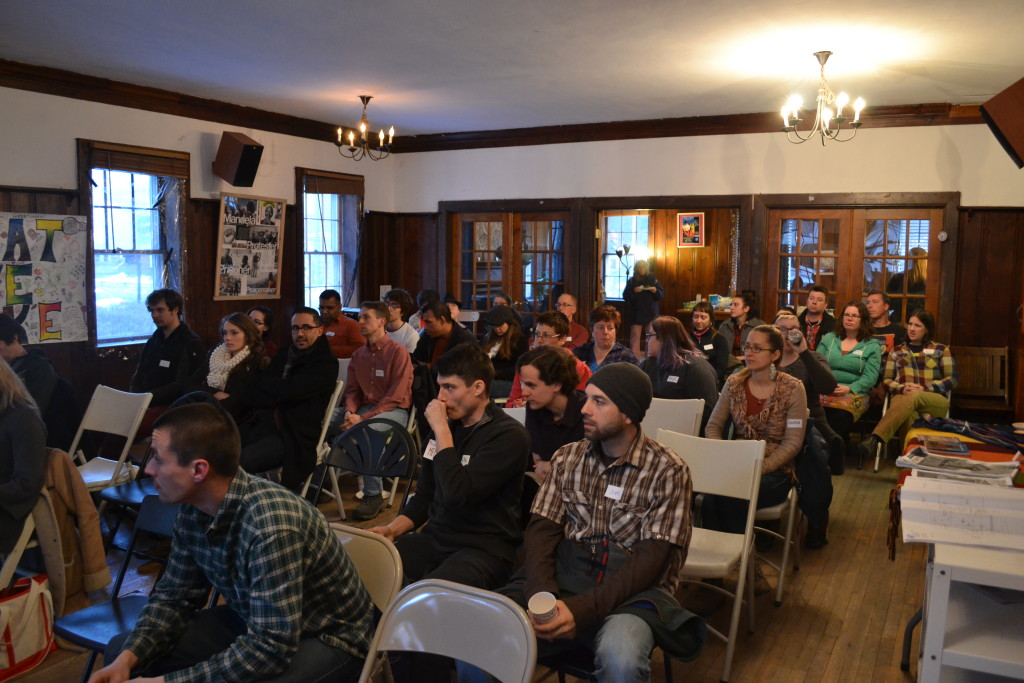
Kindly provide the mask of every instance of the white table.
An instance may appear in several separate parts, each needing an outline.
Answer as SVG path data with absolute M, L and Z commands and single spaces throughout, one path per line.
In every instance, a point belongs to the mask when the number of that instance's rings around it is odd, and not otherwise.
M 928 565 L 922 653 L 917 677 L 924 683 L 999 680 L 995 676 L 1024 680 L 1024 552 L 942 544 L 936 544 Z

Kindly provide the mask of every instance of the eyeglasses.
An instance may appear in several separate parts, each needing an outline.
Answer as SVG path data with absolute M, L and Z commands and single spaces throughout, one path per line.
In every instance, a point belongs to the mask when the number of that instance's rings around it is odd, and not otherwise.
M 293 333 L 301 331 L 304 332 L 308 332 L 315 329 L 317 329 L 321 326 L 315 325 L 302 324 L 304 325 L 292 325 L 290 329 Z
M 388 308 L 393 309 L 400 309 L 401 305 L 399 303 L 395 302 L 389 302 L 388 304 Z
M 562 303 L 558 303 L 556 304 L 556 308 L 575 308 L 575 305 L 571 303 L 567 303 L 563 302 Z
M 746 352 L 749 351 L 755 353 L 760 353 L 764 351 L 769 351 L 773 350 L 769 347 L 763 347 L 749 343 L 750 342 L 744 342 L 741 346 L 742 351 Z
M 862 317 L 858 314 L 851 314 L 845 313 L 844 312 L 843 317 L 849 319 L 859 319 Z
M 562 335 L 553 334 L 545 332 L 543 333 L 535 333 L 534 336 L 537 339 L 544 341 L 552 340 L 560 338 Z

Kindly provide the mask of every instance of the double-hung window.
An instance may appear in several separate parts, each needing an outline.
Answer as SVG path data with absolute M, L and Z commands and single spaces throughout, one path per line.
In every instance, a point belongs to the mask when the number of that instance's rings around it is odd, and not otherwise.
M 600 218 L 602 241 L 602 285 L 605 299 L 620 299 L 637 260 L 647 259 L 648 249 L 649 212 L 644 210 L 634 210 L 628 211 L 608 210 L 601 212 Z
M 303 298 L 307 306 L 318 307 L 320 293 L 326 289 L 333 289 L 341 293 L 343 306 L 358 298 L 356 290 L 356 266 L 358 255 L 358 231 L 362 211 L 364 186 L 362 176 L 298 169 L 302 191 L 302 232 L 303 254 Z

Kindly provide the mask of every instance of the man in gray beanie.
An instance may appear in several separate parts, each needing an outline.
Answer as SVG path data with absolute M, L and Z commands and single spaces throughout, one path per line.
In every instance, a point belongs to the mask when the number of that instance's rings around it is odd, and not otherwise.
M 647 375 L 632 363 L 614 363 L 602 367 L 590 378 L 582 411 L 585 439 L 559 448 L 551 460 L 551 470 L 533 502 L 531 520 L 526 531 L 523 601 L 544 590 L 558 597 L 553 618 L 533 621 L 543 657 L 549 643 L 571 639 L 593 651 L 598 681 L 647 681 L 650 676 L 650 652 L 655 644 L 683 658 L 697 656 L 706 634 L 702 620 L 686 614 L 674 599 L 691 534 L 690 508 L 692 488 L 689 471 L 681 457 L 644 435 L 639 426 L 652 400 L 652 387 Z M 638 601 L 652 604 L 658 609 L 634 609 Z

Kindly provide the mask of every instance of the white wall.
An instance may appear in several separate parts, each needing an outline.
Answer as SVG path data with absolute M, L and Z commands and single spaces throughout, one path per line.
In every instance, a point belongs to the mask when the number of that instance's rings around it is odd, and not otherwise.
M 444 200 L 560 197 L 850 192 L 917 192 L 960 191 L 963 206 L 1024 206 L 1024 172 L 1016 168 L 984 125 L 862 130 L 853 142 L 791 145 L 781 133 L 600 142 L 397 155 L 381 162 L 353 162 L 339 156 L 333 144 L 250 129 L 240 130 L 266 146 L 254 187 L 235 190 L 241 193 L 280 197 L 294 203 L 294 166 L 300 166 L 365 175 L 367 210 L 431 213 Z M 0 185 L 75 189 L 75 137 L 188 151 L 192 162 L 192 196 L 211 198 L 235 188 L 213 176 L 210 169 L 222 131 L 238 127 L 0 87 Z
M 365 208 L 387 212 L 393 205 L 393 180 L 394 158 L 378 162 L 354 162 L 339 156 L 330 140 L 319 141 L 180 117 L 11 89 L 0 88 L 0 185 L 72 189 L 77 187 L 75 138 L 81 138 L 190 152 L 191 158 L 191 197 L 196 198 L 218 198 L 221 191 L 280 198 L 295 203 L 295 166 L 364 175 L 366 179 Z M 211 171 L 221 134 L 225 130 L 243 132 L 265 146 L 253 188 L 237 188 L 213 175 Z
M 984 125 L 861 130 L 855 140 L 844 144 L 830 143 L 825 147 L 813 141 L 797 146 L 787 142 L 782 133 L 598 142 L 398 155 L 396 174 L 396 211 L 434 211 L 439 200 L 607 196 L 749 194 L 847 192 L 921 192 L 960 191 L 963 206 L 1024 206 L 1024 171 L 1017 169 Z

